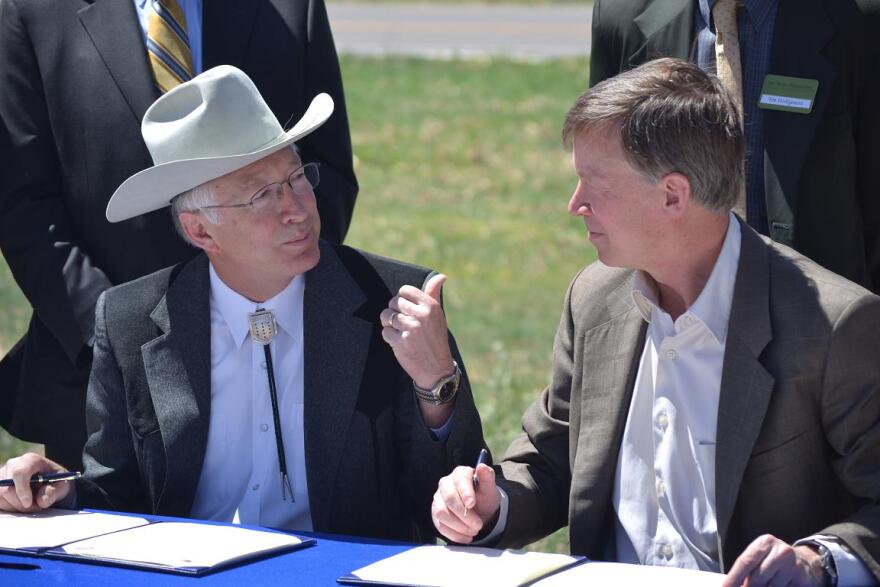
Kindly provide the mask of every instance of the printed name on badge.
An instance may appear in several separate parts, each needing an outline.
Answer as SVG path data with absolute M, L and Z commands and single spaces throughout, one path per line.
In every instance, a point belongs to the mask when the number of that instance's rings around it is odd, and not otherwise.
M 768 74 L 764 81 L 758 103 L 759 108 L 804 114 L 811 112 L 818 87 L 818 80 L 805 78 L 800 78 Z

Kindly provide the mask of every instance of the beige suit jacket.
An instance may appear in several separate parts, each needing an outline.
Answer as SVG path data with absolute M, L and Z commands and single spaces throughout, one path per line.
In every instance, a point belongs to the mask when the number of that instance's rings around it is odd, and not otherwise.
M 767 532 L 789 542 L 820 532 L 838 535 L 880 579 L 880 347 L 880 298 L 823 268 L 784 245 L 775 244 L 742 225 L 742 243 L 722 372 L 716 442 L 716 508 L 722 568 L 726 570 L 753 539 Z M 620 445 L 646 330 L 630 294 L 634 271 L 610 268 L 598 262 L 583 269 L 570 285 L 555 343 L 553 381 L 523 417 L 523 434 L 513 442 L 500 466 L 499 483 L 510 496 L 510 513 L 501 546 L 522 546 L 569 523 L 571 551 L 595 559 L 614 558 L 614 515 L 611 499 Z

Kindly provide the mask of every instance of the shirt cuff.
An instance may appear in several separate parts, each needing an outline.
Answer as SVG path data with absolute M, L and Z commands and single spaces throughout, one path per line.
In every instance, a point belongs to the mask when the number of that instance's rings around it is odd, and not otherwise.
M 475 546 L 486 545 L 491 544 L 497 540 L 506 528 L 506 524 L 508 515 L 509 500 L 508 496 L 504 490 L 496 486 L 500 499 L 499 515 L 495 526 L 488 535 L 481 539 L 470 543 Z
M 835 563 L 838 578 L 837 587 L 851 587 L 874 586 L 878 585 L 875 578 L 861 559 L 851 552 L 849 548 L 836 537 L 827 535 L 813 535 L 795 542 L 794 546 L 806 544 L 821 544 L 829 550 Z
M 448 438 L 451 432 L 453 426 L 454 412 L 441 427 L 436 428 L 428 427 L 435 440 L 442 442 L 445 442 Z

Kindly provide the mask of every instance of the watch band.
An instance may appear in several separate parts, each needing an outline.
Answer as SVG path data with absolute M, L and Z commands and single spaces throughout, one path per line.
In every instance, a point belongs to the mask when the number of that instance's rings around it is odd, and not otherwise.
M 453 360 L 453 371 L 448 375 L 442 378 L 430 389 L 422 388 L 413 381 L 413 386 L 415 394 L 419 400 L 435 405 L 440 405 L 448 403 L 453 400 L 457 393 L 461 376 L 461 372 L 457 362 Z
M 837 587 L 838 581 L 838 576 L 836 564 L 832 552 L 824 545 L 819 542 L 815 543 L 819 554 L 821 558 L 823 573 L 825 577 L 826 585 L 830 587 Z

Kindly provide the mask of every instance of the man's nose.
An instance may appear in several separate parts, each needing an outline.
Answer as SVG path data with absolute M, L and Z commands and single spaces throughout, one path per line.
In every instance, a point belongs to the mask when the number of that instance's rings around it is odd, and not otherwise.
M 305 201 L 308 195 L 301 195 L 295 192 L 289 182 L 282 182 L 282 194 L 278 204 L 280 211 L 286 220 L 288 219 L 296 221 L 304 219 L 308 214 L 308 209 Z
M 568 213 L 575 216 L 592 216 L 592 209 L 590 204 L 586 200 L 581 182 L 579 182 L 568 204 Z

